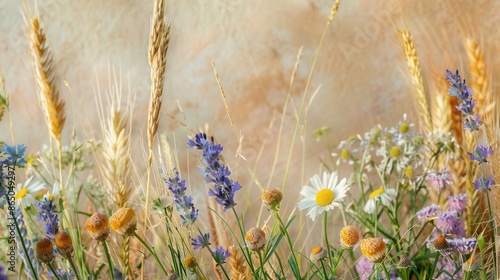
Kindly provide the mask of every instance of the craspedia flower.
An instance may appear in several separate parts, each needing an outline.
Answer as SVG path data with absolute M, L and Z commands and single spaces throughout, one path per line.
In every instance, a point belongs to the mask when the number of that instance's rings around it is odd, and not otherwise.
M 265 232 L 259 228 L 255 227 L 248 230 L 245 234 L 245 238 L 247 246 L 253 251 L 257 251 L 263 249 L 267 242 Z
M 450 249 L 450 245 L 446 238 L 442 235 L 440 235 L 434 240 L 433 244 L 434 248 L 438 251 L 445 251 L 449 249 Z
M 317 246 L 312 249 L 310 255 L 310 259 L 312 262 L 316 262 L 321 260 L 325 258 L 327 256 L 327 252 L 326 249 L 321 246 Z
M 109 222 L 111 229 L 118 233 L 122 235 L 128 234 L 132 234 L 136 229 L 137 224 L 137 220 L 135 212 L 132 208 L 124 207 L 117 210 L 110 218 Z
M 62 231 L 57 234 L 54 239 L 55 241 L 56 247 L 58 248 L 61 255 L 69 258 L 72 254 L 74 250 L 71 237 L 67 232 Z
M 54 257 L 53 250 L 53 245 L 51 240 L 47 238 L 42 238 L 37 242 L 36 247 L 36 255 L 38 259 L 42 262 L 43 262 L 47 263 L 52 261 Z
M 189 256 L 184 259 L 184 264 L 186 268 L 190 270 L 194 270 L 196 268 L 197 264 L 196 258 L 193 256 Z
M 110 228 L 109 226 L 108 219 L 104 214 L 96 212 L 86 221 L 86 228 L 89 233 L 92 237 L 94 239 L 100 241 L 104 241 L 108 236 L 110 232 Z
M 310 208 L 307 214 L 314 221 L 317 215 L 321 214 L 324 212 L 331 210 L 336 207 L 340 207 L 340 202 L 342 202 L 347 192 L 350 188 L 347 183 L 347 179 L 345 177 L 338 183 L 338 176 L 337 172 L 329 174 L 324 172 L 322 180 L 319 175 L 313 176 L 310 180 L 312 187 L 308 186 L 304 186 L 300 193 L 305 197 L 298 204 L 299 211 L 308 208 Z
M 340 234 L 340 243 L 342 247 L 347 248 L 351 248 L 355 246 L 358 243 L 359 239 L 359 233 L 357 229 L 353 226 L 349 225 L 341 229 Z
M 281 201 L 282 201 L 283 197 L 283 193 L 279 189 L 275 188 L 271 188 L 264 191 L 261 197 L 262 200 L 270 209 L 275 210 L 279 210 Z
M 366 257 L 371 261 L 376 263 L 380 262 L 385 258 L 386 250 L 386 245 L 384 241 L 380 238 L 373 238 L 370 237 L 363 239 L 360 244 L 360 248 L 362 252 L 362 254 Z

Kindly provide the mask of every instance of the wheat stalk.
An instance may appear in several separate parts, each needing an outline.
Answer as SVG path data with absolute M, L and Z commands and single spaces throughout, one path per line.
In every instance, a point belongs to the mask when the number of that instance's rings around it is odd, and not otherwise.
M 152 149 L 154 140 L 159 124 L 159 118 L 162 102 L 162 96 L 168 46 L 170 37 L 170 24 L 166 24 L 164 13 L 164 5 L 163 0 L 157 0 L 155 3 L 153 19 L 149 44 L 149 62 L 151 69 L 151 96 L 148 119 L 148 130 L 147 132 L 149 148 Z
M 471 74 L 471 87 L 474 97 L 477 101 L 475 108 L 476 112 L 484 119 L 492 110 L 491 104 L 492 104 L 491 92 L 489 90 L 489 85 L 485 66 L 484 55 L 481 48 L 477 42 L 470 38 L 466 38 L 466 46 L 467 54 L 469 62 L 469 70 Z
M 46 37 L 37 17 L 36 16 L 31 19 L 31 26 L 29 34 L 30 44 L 30 50 L 33 60 L 33 67 L 37 85 L 42 110 L 51 135 L 56 142 L 61 143 L 61 135 L 65 122 L 65 101 L 62 99 L 56 86 L 55 75 L 53 68 L 53 62 L 51 54 L 46 43 Z
M 432 131 L 432 123 L 427 100 L 425 93 L 422 75 L 421 74 L 421 69 L 416 51 L 411 34 L 408 30 L 399 30 L 398 34 L 401 42 L 406 59 L 408 68 L 410 72 L 412 82 L 415 88 L 415 95 L 419 109 L 418 112 L 422 122 L 423 122 L 423 130 L 426 135 Z
M 250 279 L 250 276 L 246 274 L 248 272 L 247 268 L 248 268 L 245 260 L 241 255 L 240 251 L 236 247 L 231 245 L 232 246 L 229 246 L 228 250 L 231 255 L 228 260 L 229 268 L 229 273 L 231 277 L 231 279 L 239 280 Z

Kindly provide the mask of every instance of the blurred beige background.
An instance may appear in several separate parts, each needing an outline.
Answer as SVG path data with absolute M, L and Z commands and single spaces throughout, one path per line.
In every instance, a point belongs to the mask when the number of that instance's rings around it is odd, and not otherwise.
M 248 175 L 248 169 L 252 169 L 263 184 L 267 184 L 276 146 L 278 127 L 291 76 L 299 49 L 303 48 L 301 61 L 291 93 L 296 107 L 300 102 L 316 49 L 334 1 L 314 0 L 245 1 L 241 0 L 187 1 L 172 0 L 166 2 L 167 12 L 172 21 L 172 28 L 159 133 L 167 132 L 172 141 L 175 134 L 181 166 L 187 166 L 186 137 L 206 125 L 224 147 L 227 161 L 248 193 L 244 206 L 251 206 L 260 194 Z M 412 1 L 380 0 L 341 1 L 340 9 L 326 35 L 306 98 L 307 105 L 314 91 L 318 91 L 308 110 L 304 139 L 298 138 L 287 184 L 291 196 L 297 195 L 303 184 L 320 169 L 320 158 L 327 158 L 328 154 L 324 144 L 314 141 L 312 130 L 325 126 L 332 128 L 331 140 L 334 145 L 351 134 L 362 133 L 377 123 L 395 125 L 405 112 L 416 122 L 412 91 L 396 30 L 403 27 L 409 28 L 413 34 L 429 96 L 434 89 L 433 79 L 449 68 L 467 68 L 463 41 L 467 36 L 477 39 L 486 52 L 489 73 L 498 62 L 499 42 L 499 1 L 436 1 L 430 0 Z M 145 134 L 149 96 L 149 68 L 147 60 L 147 48 L 153 0 L 90 0 L 86 1 L 38 0 L 39 12 L 55 62 L 54 68 L 60 79 L 59 84 L 68 108 L 64 142 L 68 143 L 73 128 L 81 139 L 100 136 L 100 126 L 95 97 L 97 84 L 104 90 L 108 89 L 110 67 L 121 73 L 124 89 L 129 88 L 136 101 L 133 119 L 133 145 L 140 165 Z M 30 153 L 37 150 L 50 139 L 38 104 L 28 49 L 22 1 L 0 0 L 0 65 L 11 100 L 16 143 L 26 143 Z M 295 124 L 295 111 L 289 106 L 287 110 L 277 169 L 271 182 L 272 186 L 281 184 Z M 238 140 L 229 122 L 211 64 L 212 60 L 216 64 L 237 132 L 244 136 L 242 146 L 247 161 L 235 157 Z M 11 142 L 8 121 L 0 122 L 0 141 Z M 299 202 L 297 197 L 290 197 L 284 210 L 289 211 Z M 203 182 L 192 167 L 193 184 Z M 190 153 L 190 166 L 195 167 L 197 160 L 194 153 Z M 62 80 L 68 80 L 72 93 L 63 85 Z M 187 129 L 167 115 L 187 125 Z M 257 153 L 263 147 L 260 161 Z

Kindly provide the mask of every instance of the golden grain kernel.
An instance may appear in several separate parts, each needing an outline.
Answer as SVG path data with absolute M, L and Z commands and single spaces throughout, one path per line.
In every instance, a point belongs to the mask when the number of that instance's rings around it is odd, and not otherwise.
M 47 263 L 53 260 L 54 257 L 53 252 L 53 245 L 51 240 L 47 238 L 42 238 L 37 242 L 36 247 L 36 255 L 39 260 L 43 262 Z
M 247 245 L 251 250 L 256 251 L 261 249 L 265 246 L 267 241 L 265 232 L 259 228 L 255 227 L 249 230 L 245 233 L 245 237 Z
M 135 211 L 131 208 L 124 207 L 117 210 L 110 218 L 109 223 L 111 228 L 118 233 L 123 235 L 128 234 L 132 234 L 136 230 L 137 220 L 136 216 Z
M 359 240 L 359 235 L 358 231 L 354 226 L 350 225 L 347 226 L 341 229 L 340 234 L 340 243 L 342 247 L 347 248 L 351 248 L 357 244 Z
M 74 248 L 73 246 L 71 237 L 68 233 L 63 231 L 64 232 L 59 232 L 54 238 L 56 246 L 63 257 L 69 257 L 72 255 Z
M 93 239 L 100 241 L 104 241 L 108 236 L 110 232 L 109 224 L 108 223 L 108 219 L 104 214 L 96 212 L 86 221 L 86 228 L 89 233 Z
M 196 268 L 197 264 L 197 262 L 194 256 L 189 256 L 184 259 L 184 263 L 185 267 L 191 270 L 194 270 Z
M 311 250 L 310 259 L 312 262 L 316 262 L 323 259 L 327 256 L 327 252 L 326 249 L 321 246 L 316 246 Z
M 281 202 L 283 198 L 283 194 L 280 189 L 275 188 L 271 188 L 264 191 L 261 197 L 262 201 L 269 207 L 274 210 L 279 210 L 279 207 Z
M 363 255 L 373 262 L 381 262 L 385 257 L 386 249 L 386 245 L 384 241 L 380 238 L 373 238 L 369 237 L 362 240 L 360 246 Z

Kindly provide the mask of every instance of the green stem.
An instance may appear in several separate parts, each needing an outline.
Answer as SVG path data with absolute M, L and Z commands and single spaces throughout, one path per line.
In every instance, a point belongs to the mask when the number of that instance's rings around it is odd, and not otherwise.
M 266 274 L 264 270 L 264 264 L 261 251 L 260 250 L 257 252 L 258 254 L 260 266 L 260 270 L 262 277 L 261 279 L 267 279 Z
M 52 264 L 52 262 L 48 262 L 50 263 L 47 263 L 47 265 L 54 276 L 54 278 L 55 276 L 57 280 L 61 280 L 61 279 L 54 268 Z
M 109 252 L 109 250 L 106 242 L 105 239 L 102 243 L 105 250 L 106 257 L 108 264 L 108 271 L 110 275 L 110 279 L 114 280 L 114 274 L 113 267 L 111 259 Z
M 143 239 L 134 231 L 132 235 L 138 239 L 141 243 L 151 254 L 155 259 L 156 263 L 158 264 L 165 275 L 166 276 L 168 276 L 168 273 L 164 266 L 163 266 L 155 252 L 151 249 L 151 247 L 147 245 Z
M 275 218 L 278 221 L 280 230 L 283 235 L 284 235 L 290 250 L 290 252 L 295 263 L 296 265 L 298 262 L 293 246 L 290 236 L 281 218 L 277 212 L 278 211 L 273 211 Z
M 76 280 L 80 280 L 80 276 L 72 259 L 70 255 L 67 259 L 68 260 L 71 267 L 74 272 L 75 276 L 78 279 Z
M 327 224 L 327 219 L 328 215 L 326 211 L 325 210 L 324 219 L 324 224 L 323 224 L 325 243 L 326 243 L 326 247 L 328 254 L 329 261 L 330 267 L 331 270 L 333 267 L 333 262 L 332 264 L 333 259 L 331 251 L 330 246 L 328 239 Z
M 329 279 L 328 274 L 326 270 L 325 266 L 323 262 L 323 260 L 320 260 L 321 265 L 324 276 L 324 279 L 327 280 Z
M 385 262 L 381 262 L 380 264 L 383 269 L 384 273 L 385 272 L 387 279 L 391 279 L 389 272 L 386 267 L 384 263 Z
M 495 233 L 494 220 L 491 204 L 490 199 L 489 192 L 486 192 L 488 205 L 489 213 L 490 213 L 489 222 L 492 233 L 492 239 L 493 247 L 492 245 L 493 254 L 494 272 L 495 278 L 498 276 L 497 271 L 498 271 L 497 266 L 497 259 L 498 257 L 496 251 Z

